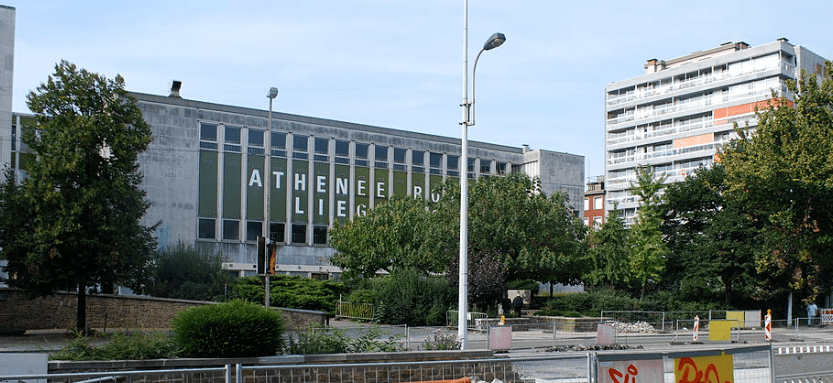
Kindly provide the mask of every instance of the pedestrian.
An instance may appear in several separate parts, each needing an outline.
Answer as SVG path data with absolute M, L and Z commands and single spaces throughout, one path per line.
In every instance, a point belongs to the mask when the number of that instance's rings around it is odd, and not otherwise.
M 512 305 L 514 309 L 517 318 L 521 316 L 521 311 L 524 305 L 523 298 L 519 295 L 514 298 L 512 302 Z
M 816 316 L 818 309 L 817 305 L 813 302 L 812 302 L 806 307 L 808 318 L 808 326 L 809 326 L 813 325 L 814 317 Z

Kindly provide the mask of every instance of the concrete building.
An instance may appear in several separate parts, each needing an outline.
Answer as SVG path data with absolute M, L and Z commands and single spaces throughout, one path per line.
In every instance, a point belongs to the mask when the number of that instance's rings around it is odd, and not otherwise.
M 587 183 L 584 195 L 583 207 L 584 215 L 583 221 L 586 226 L 599 229 L 605 220 L 605 185 L 604 176 L 598 176 Z
M 4 163 L 10 163 L 14 160 L 11 154 L 14 148 L 9 144 L 14 142 L 18 133 L 17 129 L 9 129 L 13 124 L 12 113 L 13 83 L 14 67 L 14 50 L 16 10 L 12 7 L 0 5 L 0 61 L 0 96 L 0 126 L 5 127 L 0 130 L 0 160 Z M 5 175 L 0 171 L 0 181 L 5 180 Z
M 268 111 L 186 100 L 175 96 L 133 94 L 154 133 L 154 141 L 140 159 L 145 185 L 151 205 L 146 220 L 148 224 L 161 222 L 156 232 L 161 244 L 169 246 L 178 242 L 196 243 L 199 247 L 223 253 L 228 269 L 249 273 L 256 269 L 256 238 L 263 234 L 265 187 L 263 174 L 265 153 L 270 153 L 270 221 L 269 236 L 280 244 L 276 265 L 276 272 L 324 278 L 340 271 L 327 261 L 334 251 L 327 244 L 328 229 L 396 196 L 423 197 L 431 203 L 442 198 L 431 190 L 447 178 L 499 176 L 511 172 L 521 172 L 541 178 L 543 192 L 566 191 L 573 202 L 581 200 L 584 163 L 583 156 L 470 141 L 470 159 L 464 171 L 460 162 L 460 139 L 273 112 L 271 148 L 264 148 Z M 581 206 L 576 202 L 576 212 L 580 214 Z
M 720 147 L 735 136 L 733 125 L 756 127 L 757 122 L 755 114 L 756 107 L 765 108 L 774 90 L 777 97 L 793 98 L 786 89 L 785 80 L 798 78 L 801 72 L 818 73 L 822 71 L 825 59 L 799 45 L 793 45 L 785 39 L 781 39 L 754 48 L 744 43 L 727 43 L 715 48 L 666 61 L 651 59 L 644 65 L 645 73 L 633 78 L 612 83 L 605 88 L 605 177 L 607 193 L 606 209 L 611 211 L 616 203 L 622 211 L 627 224 L 632 224 L 639 201 L 628 189 L 635 178 L 636 167 L 646 165 L 652 166 L 658 176 L 667 175 L 667 182 L 680 181 L 699 166 L 712 164 Z

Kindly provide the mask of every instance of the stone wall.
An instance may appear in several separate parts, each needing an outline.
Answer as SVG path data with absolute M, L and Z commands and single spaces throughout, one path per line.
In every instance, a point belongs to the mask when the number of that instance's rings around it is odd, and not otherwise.
M 214 303 L 208 302 L 134 296 L 125 296 L 97 294 L 87 296 L 87 315 L 88 327 L 98 329 L 170 329 L 172 320 L 178 312 L 191 307 Z M 30 330 L 57 329 L 74 329 L 77 313 L 77 293 L 60 292 L 48 297 L 28 299 L 17 289 L 0 288 L 0 332 L 12 333 Z M 313 323 L 326 324 L 326 312 L 290 309 L 281 309 L 287 329 L 303 329 Z

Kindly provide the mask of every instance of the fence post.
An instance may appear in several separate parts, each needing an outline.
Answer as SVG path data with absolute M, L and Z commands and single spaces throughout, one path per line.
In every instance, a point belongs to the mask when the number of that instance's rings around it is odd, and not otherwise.
M 406 339 L 405 342 L 405 346 L 406 350 L 410 350 L 410 334 L 409 332 L 410 330 L 407 324 L 405 324 L 405 335 Z
M 226 364 L 224 367 L 224 377 L 225 383 L 233 383 L 231 379 L 232 379 L 231 374 L 231 364 Z
M 241 383 L 243 382 L 242 366 L 241 364 L 236 364 L 236 368 L 235 372 L 236 378 L 235 382 L 237 383 Z
M 553 348 L 556 347 L 556 322 L 554 321 L 552 321 L 552 344 Z
M 662 316 L 662 323 L 661 330 L 664 334 L 665 331 L 665 327 L 666 313 L 667 312 L 663 311 Z
M 593 363 L 593 360 L 595 356 L 595 353 L 589 353 L 588 351 L 587 356 L 587 372 L 588 382 L 597 382 L 598 380 L 593 367 L 595 363 Z

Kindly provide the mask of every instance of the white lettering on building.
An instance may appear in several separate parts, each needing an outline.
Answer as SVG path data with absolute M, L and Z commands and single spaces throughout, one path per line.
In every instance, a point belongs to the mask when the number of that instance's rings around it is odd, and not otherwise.
M 366 181 L 364 180 L 358 180 L 357 183 L 357 189 L 356 194 L 360 196 L 366 196 Z
M 294 190 L 299 191 L 305 191 L 306 189 L 306 174 L 300 173 L 295 173 L 295 175 Z
M 320 193 L 324 193 L 327 191 L 326 188 L 326 183 L 327 179 L 326 176 L 322 176 L 320 175 L 316 177 L 316 191 Z
M 256 184 L 259 187 L 263 187 L 262 183 L 260 173 L 258 169 L 253 169 L 250 178 L 248 185 L 250 187 Z
M 339 217 L 347 217 L 347 201 L 339 200 L 340 201 L 336 201 L 336 215 Z
M 336 187 L 336 194 L 346 195 L 348 194 L 348 190 L 349 180 L 346 178 L 337 178 Z
M 294 213 L 297 214 L 305 214 L 304 210 L 301 209 L 301 204 L 300 197 L 296 196 L 295 199 L 295 209 Z
M 386 198 L 385 193 L 385 183 L 383 182 L 377 182 L 377 192 L 376 197 L 381 198 Z

